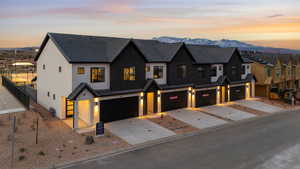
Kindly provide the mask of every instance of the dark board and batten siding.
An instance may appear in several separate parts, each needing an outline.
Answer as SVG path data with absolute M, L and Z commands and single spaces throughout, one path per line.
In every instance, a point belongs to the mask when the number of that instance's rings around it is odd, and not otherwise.
M 120 90 L 141 89 L 143 88 L 146 82 L 145 77 L 145 61 L 144 57 L 133 43 L 130 43 L 120 54 L 116 59 L 110 66 L 110 86 L 111 90 L 115 91 Z M 135 78 L 137 78 L 133 81 L 127 81 L 123 80 L 123 68 L 126 67 L 131 67 L 134 66 L 136 75 Z
M 100 102 L 100 110 L 101 108 L 100 115 L 100 121 L 106 122 L 110 122 L 120 120 L 129 118 L 138 117 L 139 101 L 139 97 L 137 96 L 133 97 L 131 97 L 116 99 L 108 100 L 104 100 Z
M 212 90 L 197 91 L 196 94 L 196 107 L 207 106 L 211 105 L 215 105 L 216 103 L 216 98 L 217 96 L 216 89 L 210 89 Z
M 191 80 L 190 80 L 193 73 L 193 59 L 191 55 L 190 55 L 188 51 L 185 47 L 181 47 L 170 63 L 168 63 L 167 68 L 167 84 L 170 85 L 174 85 L 187 84 L 191 83 Z M 186 65 L 187 69 L 187 75 L 185 79 L 181 79 L 177 77 L 177 66 L 179 66 L 180 65 Z
M 161 96 L 161 111 L 163 112 L 171 110 L 183 108 L 187 107 L 187 100 L 188 102 L 187 95 L 187 91 L 176 91 L 178 92 L 162 93 Z
M 241 80 L 242 64 L 242 60 L 240 54 L 236 51 L 235 51 L 232 56 L 229 62 L 230 63 L 225 64 L 224 73 L 231 81 L 239 81 Z M 236 72 L 234 75 L 232 70 L 233 69 L 234 66 L 236 70 Z

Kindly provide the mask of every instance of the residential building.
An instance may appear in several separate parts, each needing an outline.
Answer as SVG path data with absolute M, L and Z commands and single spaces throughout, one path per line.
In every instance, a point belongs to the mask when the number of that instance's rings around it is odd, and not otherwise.
M 48 32 L 35 59 L 37 63 L 37 102 L 48 109 L 54 109 L 58 118 L 63 119 L 73 119 L 73 127 L 78 128 L 91 126 L 100 121 L 109 122 L 134 117 L 169 111 L 175 109 L 190 107 L 197 107 L 216 104 L 253 97 L 255 92 L 255 78 L 251 73 L 251 61 L 241 57 L 238 50 L 234 48 L 224 48 L 182 44 L 184 43 L 164 43 L 153 40 L 146 40 L 76 35 L 52 33 Z

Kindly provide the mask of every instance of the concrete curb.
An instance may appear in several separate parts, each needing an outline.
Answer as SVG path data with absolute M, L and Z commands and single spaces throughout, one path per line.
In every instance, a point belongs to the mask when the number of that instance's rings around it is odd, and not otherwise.
M 62 169 L 73 166 L 86 163 L 92 161 L 108 158 L 114 156 L 125 153 L 141 149 L 151 147 L 162 144 L 175 141 L 193 136 L 215 132 L 223 129 L 230 128 L 236 126 L 241 125 L 245 123 L 249 123 L 257 120 L 267 118 L 271 116 L 276 116 L 280 115 L 284 113 L 294 113 L 300 110 L 288 110 L 286 111 L 285 111 L 258 116 L 251 118 L 233 122 L 231 122 L 221 125 L 208 128 L 193 132 L 181 134 L 163 138 L 157 140 L 149 141 L 144 143 L 131 146 L 126 148 L 120 149 L 103 154 L 98 155 L 90 157 L 83 158 L 69 162 L 62 163 L 60 164 L 45 168 L 39 168 L 42 169 Z

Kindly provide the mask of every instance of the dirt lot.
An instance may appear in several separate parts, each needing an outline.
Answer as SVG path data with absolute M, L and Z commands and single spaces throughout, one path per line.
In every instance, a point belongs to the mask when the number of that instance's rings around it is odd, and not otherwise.
M 176 133 L 177 134 L 181 134 L 189 132 L 191 132 L 199 130 L 199 129 L 193 127 L 183 122 L 171 117 L 172 116 L 164 115 L 163 118 L 160 117 L 150 118 L 147 119 L 155 123 Z
M 265 98 L 259 98 L 259 101 L 266 102 L 264 103 L 275 105 L 273 106 L 277 106 L 287 110 L 296 109 L 300 109 L 300 105 L 299 104 L 294 106 L 293 106 L 290 104 L 284 103 L 283 101 L 279 100 L 272 100 Z
M 91 145 L 84 144 L 85 142 L 86 135 L 93 135 L 93 133 L 82 135 L 78 134 L 68 127 L 60 120 L 51 120 L 43 121 L 41 117 L 36 113 L 28 111 L 29 112 L 19 113 L 17 115 L 17 123 L 16 140 L 15 157 L 14 161 L 16 169 L 29 169 L 53 166 L 53 165 L 87 157 L 109 152 L 116 149 L 128 147 L 129 144 L 117 137 L 105 130 L 105 136 L 95 138 L 95 143 Z M 11 153 L 9 137 L 9 134 L 11 130 L 11 118 L 6 114 L 0 116 L 0 163 L 1 169 L 9 169 L 10 165 Z M 36 129 L 35 122 L 38 117 L 39 119 L 39 131 L 38 144 L 35 144 L 35 137 Z

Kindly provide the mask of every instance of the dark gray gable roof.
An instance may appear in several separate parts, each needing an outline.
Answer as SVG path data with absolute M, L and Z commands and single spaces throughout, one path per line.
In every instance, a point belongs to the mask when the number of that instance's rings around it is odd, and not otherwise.
M 80 83 L 72 92 L 67 98 L 70 100 L 76 100 L 77 98 L 80 94 L 80 93 L 86 89 L 92 94 L 92 95 L 97 96 L 97 93 L 86 83 Z
M 130 41 L 130 39 L 118 38 L 93 36 L 81 35 L 65 34 L 53 33 L 48 33 L 46 38 L 46 42 L 50 38 L 56 45 L 60 51 L 66 58 L 70 63 L 107 63 L 112 62 L 127 45 Z M 45 45 L 45 41 L 44 41 L 41 47 L 40 53 Z M 35 59 L 36 61 L 40 54 L 39 52 Z
M 193 56 L 196 61 L 196 63 L 201 64 L 207 64 L 224 63 L 228 63 L 230 60 L 233 54 L 236 50 L 236 48 L 222 48 L 214 46 L 208 47 L 210 46 L 192 45 L 187 44 L 186 46 L 187 48 Z
M 136 45 L 143 54 L 148 62 L 170 62 L 176 54 L 182 45 L 182 43 L 165 43 L 154 40 L 147 40 L 133 39 L 134 44 Z

